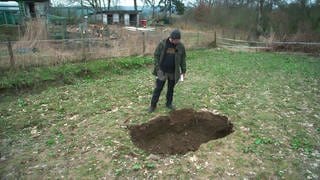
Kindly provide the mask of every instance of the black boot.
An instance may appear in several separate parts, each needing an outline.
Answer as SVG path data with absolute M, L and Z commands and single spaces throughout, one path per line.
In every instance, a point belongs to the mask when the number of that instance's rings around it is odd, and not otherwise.
M 175 106 L 171 104 L 166 104 L 166 107 L 171 110 L 176 110 Z
M 148 113 L 151 113 L 155 111 L 156 107 L 157 106 L 150 106 L 148 109 Z

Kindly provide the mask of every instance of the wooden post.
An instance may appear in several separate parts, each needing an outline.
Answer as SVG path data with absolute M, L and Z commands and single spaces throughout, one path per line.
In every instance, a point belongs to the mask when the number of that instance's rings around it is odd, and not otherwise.
M 86 60 L 86 54 L 85 50 L 86 52 L 85 43 L 86 42 L 85 38 L 83 38 L 81 39 L 81 43 L 82 49 L 81 47 L 82 51 L 81 49 L 82 53 L 82 61 L 85 62 Z
M 142 32 L 143 38 L 143 55 L 145 55 L 146 46 L 145 42 L 146 44 L 145 39 L 145 32 Z
M 19 40 L 21 40 L 21 34 L 20 25 L 18 25 L 18 32 Z
M 8 21 L 6 16 L 6 12 L 4 12 L 4 17 L 6 26 L 8 23 Z
M 199 30 L 198 32 L 197 35 L 197 45 L 199 48 L 199 42 L 200 44 L 199 40 L 200 41 L 199 37 L 200 38 Z
M 8 50 L 10 57 L 10 64 L 11 68 L 14 68 L 15 66 L 15 61 L 12 48 L 11 42 L 9 38 L 8 39 Z
M 86 62 L 85 61 L 87 60 L 86 49 L 86 45 L 87 45 L 86 41 L 87 35 L 86 36 L 87 26 L 87 17 L 84 18 L 83 16 L 84 21 L 83 19 L 83 22 L 81 31 L 82 51 L 82 61 Z
M 70 8 L 67 8 L 68 12 L 67 10 L 68 17 L 67 20 L 69 24 L 71 23 L 71 19 L 70 16 L 71 18 L 70 13 Z M 72 23 L 73 23 L 73 22 L 72 21 Z
M 214 47 L 217 47 L 217 40 L 216 35 L 216 31 L 214 31 Z

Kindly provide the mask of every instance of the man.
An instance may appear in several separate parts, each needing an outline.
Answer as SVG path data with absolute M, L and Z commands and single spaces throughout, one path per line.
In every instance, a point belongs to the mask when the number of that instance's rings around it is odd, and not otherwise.
M 185 76 L 186 70 L 186 54 L 184 45 L 180 42 L 181 34 L 179 30 L 174 30 L 167 39 L 162 40 L 157 47 L 154 53 L 154 69 L 153 73 L 156 77 L 156 86 L 153 92 L 153 95 L 151 100 L 151 104 L 148 110 L 149 113 L 152 113 L 156 109 L 159 98 L 166 81 L 167 81 L 166 107 L 172 110 L 175 109 L 172 103 L 173 99 L 174 88 L 176 84 L 179 80 L 180 76 Z

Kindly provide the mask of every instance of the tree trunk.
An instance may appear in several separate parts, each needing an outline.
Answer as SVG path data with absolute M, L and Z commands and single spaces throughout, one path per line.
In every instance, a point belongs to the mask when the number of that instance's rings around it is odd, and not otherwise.
M 154 19 L 155 15 L 155 5 L 152 5 L 152 19 Z
M 137 0 L 134 0 L 134 10 L 137 11 Z
M 99 6 L 101 17 L 101 24 L 103 24 L 103 17 L 102 4 L 101 0 L 99 0 Z
M 169 0 L 169 24 L 173 23 L 172 22 L 171 20 L 172 10 L 172 0 Z
M 258 9 L 258 16 L 257 29 L 256 34 L 257 32 L 257 37 L 258 37 L 263 33 L 262 22 L 262 18 L 263 8 L 264 0 L 259 0 Z
M 8 50 L 10 57 L 10 65 L 12 69 L 15 67 L 15 63 L 12 47 L 11 42 L 9 38 L 7 39 L 8 43 Z

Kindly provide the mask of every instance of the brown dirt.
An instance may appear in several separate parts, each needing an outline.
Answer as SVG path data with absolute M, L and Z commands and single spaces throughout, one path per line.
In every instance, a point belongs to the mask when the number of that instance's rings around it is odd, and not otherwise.
M 205 143 L 211 140 L 224 137 L 233 132 L 233 124 L 229 122 L 227 117 L 213 114 L 213 113 L 206 111 L 197 112 L 192 109 L 183 109 L 171 112 L 169 116 L 160 116 L 155 118 L 144 124 L 131 126 L 129 127 L 131 139 L 135 145 L 149 153 L 156 154 L 184 154 L 190 151 L 196 151 L 202 143 Z

